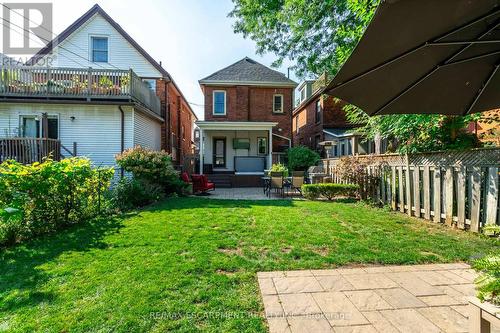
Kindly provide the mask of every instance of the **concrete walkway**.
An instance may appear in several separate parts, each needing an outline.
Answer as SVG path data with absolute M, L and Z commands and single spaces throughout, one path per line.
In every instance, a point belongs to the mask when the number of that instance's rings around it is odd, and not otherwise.
M 293 271 L 283 272 L 258 272 L 258 280 L 265 308 L 265 313 L 271 333 L 284 332 L 343 332 L 367 333 L 372 332 L 409 332 L 468 332 L 468 307 L 467 297 L 475 295 L 473 281 L 477 274 L 467 265 L 462 263 L 452 264 L 371 267 L 344 269 Z

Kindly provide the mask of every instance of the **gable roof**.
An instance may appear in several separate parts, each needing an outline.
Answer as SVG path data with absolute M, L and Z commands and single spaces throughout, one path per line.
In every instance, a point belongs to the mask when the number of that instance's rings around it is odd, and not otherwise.
M 94 15 L 99 14 L 115 29 L 156 69 L 166 78 L 171 78 L 167 71 L 136 42 L 119 24 L 115 21 L 96 3 L 94 6 L 79 18 L 38 52 L 30 59 L 28 60 L 27 64 L 33 65 L 40 59 L 46 55 L 51 53 L 56 46 L 60 44 L 65 40 L 73 33 L 91 19 Z
M 297 83 L 287 77 L 282 73 L 265 66 L 247 57 L 206 77 L 198 82 L 201 84 L 234 84 L 275 86 L 296 87 Z

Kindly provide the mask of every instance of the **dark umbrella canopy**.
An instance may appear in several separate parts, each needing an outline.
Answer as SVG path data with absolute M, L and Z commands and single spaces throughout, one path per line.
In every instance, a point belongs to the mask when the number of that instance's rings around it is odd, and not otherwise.
M 382 0 L 371 22 L 362 38 L 350 57 L 326 89 L 327 93 L 357 106 L 370 115 L 391 114 L 432 114 L 461 115 L 500 108 L 500 0 Z

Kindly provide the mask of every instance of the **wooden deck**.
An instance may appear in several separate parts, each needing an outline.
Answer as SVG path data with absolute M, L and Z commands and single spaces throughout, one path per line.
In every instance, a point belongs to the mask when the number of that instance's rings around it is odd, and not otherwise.
M 135 102 L 161 116 L 160 101 L 155 92 L 150 89 L 146 83 L 131 70 L 96 69 L 90 68 L 85 69 L 79 68 L 54 68 L 24 67 L 0 67 L 0 98 L 7 99 L 35 99 L 77 100 L 88 101 L 97 100 L 106 101 L 121 100 Z

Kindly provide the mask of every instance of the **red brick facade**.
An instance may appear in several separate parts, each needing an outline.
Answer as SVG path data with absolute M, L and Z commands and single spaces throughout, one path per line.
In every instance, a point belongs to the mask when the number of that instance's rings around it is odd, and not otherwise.
M 172 81 L 161 80 L 157 80 L 156 88 L 156 92 L 161 102 L 162 113 L 165 120 L 162 126 L 161 139 L 162 145 L 162 149 L 171 154 L 177 165 L 182 164 L 185 157 L 193 153 L 192 142 L 193 124 L 196 119 L 184 97 Z
M 334 97 L 325 95 L 319 95 L 310 99 L 294 110 L 293 115 L 293 142 L 294 146 L 303 145 L 313 149 L 317 149 L 316 144 L 321 141 L 324 141 L 324 136 L 323 129 L 328 128 L 351 128 L 352 124 L 347 121 L 344 109 L 345 103 L 340 101 L 335 101 Z M 318 123 L 316 120 L 316 104 L 319 99 L 321 106 L 321 112 Z
M 292 139 L 292 125 L 291 121 L 293 106 L 293 94 L 294 88 L 273 87 L 239 86 L 210 86 L 202 85 L 202 89 L 204 93 L 205 107 L 205 121 L 236 121 L 267 122 L 277 122 L 278 124 L 273 130 L 275 134 Z M 213 115 L 213 90 L 222 90 L 226 92 L 226 115 Z M 283 113 L 273 113 L 273 95 L 283 95 Z M 288 141 L 275 136 L 273 139 L 273 151 L 279 151 L 288 145 Z

